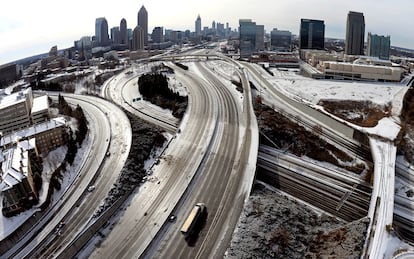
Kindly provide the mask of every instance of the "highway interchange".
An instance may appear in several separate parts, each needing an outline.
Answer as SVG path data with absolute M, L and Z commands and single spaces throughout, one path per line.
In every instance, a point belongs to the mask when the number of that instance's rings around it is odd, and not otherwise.
M 258 155 L 258 129 L 253 110 L 249 79 L 272 97 L 271 103 L 277 104 L 294 118 L 300 119 L 310 125 L 322 125 L 326 140 L 340 145 L 355 156 L 365 159 L 367 151 L 361 151 L 361 144 L 353 138 L 353 129 L 324 115 L 308 116 L 303 104 L 286 97 L 280 90 L 268 83 L 257 67 L 217 56 L 231 65 L 243 84 L 243 94 L 237 92 L 234 86 L 223 83 L 223 79 L 202 61 L 189 63 L 190 70 L 183 70 L 167 60 L 166 64 L 174 69 L 176 78 L 187 88 L 189 103 L 186 114 L 181 123 L 171 115 L 143 102 L 132 101 L 139 95 L 136 83 L 139 76 L 143 71 L 138 72 L 135 66 L 108 80 L 102 88 L 102 96 L 142 118 L 163 128 L 173 136 L 157 165 L 152 168 L 152 180 L 144 183 L 133 197 L 112 228 L 109 234 L 91 254 L 90 258 L 217 258 L 222 256 L 227 248 L 245 201 L 248 197 L 255 176 L 256 162 Z M 7 257 L 64 257 L 67 247 L 91 221 L 91 217 L 115 181 L 129 152 L 131 137 L 128 119 L 117 106 L 100 98 L 67 95 L 69 102 L 81 105 L 87 112 L 93 128 L 91 152 L 83 168 L 55 216 L 39 225 L 39 233 L 35 238 L 22 241 L 7 253 Z M 392 222 L 394 198 L 393 190 L 395 155 L 395 147 L 388 141 L 371 140 L 371 148 L 377 148 L 381 157 L 374 157 L 375 178 L 368 215 L 373 219 L 366 253 L 376 258 L 382 254 L 389 235 L 384 229 Z M 178 230 L 196 202 L 206 202 L 208 213 L 207 221 L 194 246 L 189 246 Z M 210 55 L 202 49 L 185 55 L 197 55 L 200 60 Z M 53 233 L 56 227 L 62 220 L 66 224 L 60 236 Z M 74 189 L 85 190 L 92 184 L 96 186 L 95 192 L 79 192 Z M 175 223 L 167 221 L 171 214 L 177 216 Z M 352 184 L 346 188 L 353 195 Z M 111 156 L 105 157 L 108 148 Z

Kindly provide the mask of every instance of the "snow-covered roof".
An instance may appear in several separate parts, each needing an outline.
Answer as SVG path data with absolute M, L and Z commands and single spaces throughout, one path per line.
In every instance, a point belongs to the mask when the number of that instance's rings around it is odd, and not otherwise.
M 0 109 L 2 109 L 26 100 L 26 95 L 31 94 L 31 88 L 29 88 L 22 91 L 8 95 L 6 95 L 0 96 Z
M 29 138 L 43 132 L 56 128 L 64 126 L 66 124 L 66 120 L 62 117 L 58 117 L 46 122 L 38 124 L 22 130 L 14 132 L 11 134 L 3 136 L 0 141 L 0 146 L 5 146 L 13 142 L 15 142 L 23 138 Z
M 48 96 L 46 95 L 42 95 L 44 96 L 37 97 L 33 99 L 32 114 L 34 113 L 41 112 L 48 109 L 49 107 L 48 100 Z
M 2 164 L 2 173 L 1 178 L 2 180 L 0 184 L 0 190 L 4 191 L 10 189 L 15 185 L 19 183 L 25 178 L 27 177 L 29 164 L 28 157 L 28 151 L 23 149 L 20 147 L 15 147 L 17 148 L 10 149 L 3 152 L 4 160 Z
M 34 149 L 36 147 L 36 143 L 35 138 L 31 138 L 31 139 L 23 141 L 18 142 L 17 147 L 20 148 L 21 148 L 26 151 Z

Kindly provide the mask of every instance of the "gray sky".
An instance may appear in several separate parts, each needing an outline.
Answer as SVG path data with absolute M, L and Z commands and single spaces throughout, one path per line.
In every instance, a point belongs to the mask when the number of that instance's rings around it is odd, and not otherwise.
M 367 32 L 391 36 L 391 44 L 398 46 L 414 49 L 414 30 L 411 13 L 414 8 L 414 0 L 279 0 L 194 0 L 190 1 L 178 0 L 173 1 L 161 0 L 142 1 L 120 0 L 114 1 L 100 0 L 75 0 L 67 1 L 37 0 L 22 0 L 18 1 L 4 1 L 1 8 L 0 19 L 0 64 L 33 55 L 46 52 L 54 45 L 58 45 L 59 49 L 73 46 L 73 41 L 87 35 L 92 36 L 94 32 L 95 18 L 104 16 L 108 20 L 109 28 L 119 25 L 121 19 L 125 17 L 129 29 L 135 27 L 137 23 L 137 12 L 144 3 L 149 15 L 149 33 L 156 26 L 162 26 L 168 29 L 189 30 L 194 31 L 194 21 L 199 13 L 202 20 L 202 27 L 207 26 L 211 27 L 212 20 L 223 23 L 229 22 L 232 28 L 238 27 L 238 18 L 251 18 L 258 24 L 263 24 L 268 32 L 274 28 L 288 30 L 297 35 L 301 18 L 320 19 L 325 21 L 327 37 L 345 38 L 346 15 L 350 10 L 364 13 Z

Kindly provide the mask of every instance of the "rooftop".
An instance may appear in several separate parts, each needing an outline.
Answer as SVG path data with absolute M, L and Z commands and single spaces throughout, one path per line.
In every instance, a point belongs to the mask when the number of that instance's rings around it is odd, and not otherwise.
M 0 190 L 4 191 L 12 187 L 22 181 L 26 176 L 27 178 L 29 164 L 28 151 L 34 148 L 35 141 L 36 140 L 32 139 L 21 142 L 17 147 L 4 151 L 2 155 L 3 157 L 3 161 L 1 167 L 1 175 Z
M 26 95 L 31 95 L 32 93 L 31 88 L 29 88 L 19 92 L 8 95 L 0 95 L 0 109 L 2 109 L 20 102 L 22 102 L 26 100 Z
M 43 96 L 37 97 L 33 99 L 33 104 L 31 113 L 33 114 L 34 113 L 41 112 L 48 109 L 49 108 L 48 97 L 49 96 L 45 95 Z
M 3 136 L 3 137 L 0 141 L 0 146 L 5 146 L 24 138 L 28 138 L 40 133 L 50 130 L 55 128 L 64 126 L 66 124 L 66 120 L 62 117 L 58 117 L 46 122 L 38 124 L 28 128 L 18 131 L 15 132 L 11 134 Z

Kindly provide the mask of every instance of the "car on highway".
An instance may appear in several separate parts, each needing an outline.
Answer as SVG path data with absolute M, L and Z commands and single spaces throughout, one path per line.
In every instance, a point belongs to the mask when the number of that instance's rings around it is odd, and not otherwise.
M 170 215 L 169 220 L 168 218 L 169 222 L 174 222 L 175 221 L 177 217 L 174 215 Z
M 89 191 L 87 192 L 91 192 L 95 190 L 95 186 L 94 185 L 90 185 L 92 186 L 89 186 L 87 190 Z

